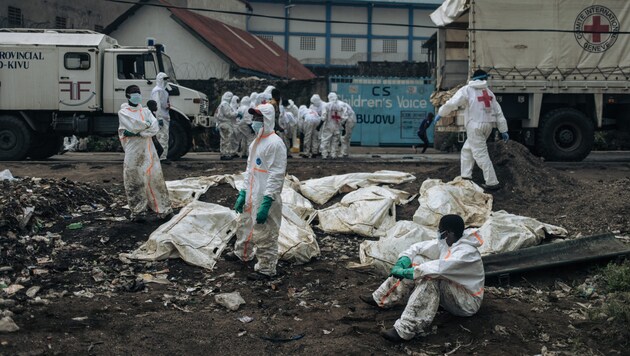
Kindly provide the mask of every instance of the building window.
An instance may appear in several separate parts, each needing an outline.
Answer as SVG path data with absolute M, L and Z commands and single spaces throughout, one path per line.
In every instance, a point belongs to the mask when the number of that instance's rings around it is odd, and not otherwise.
M 344 52 L 356 52 L 356 39 L 354 38 L 342 38 L 341 41 L 341 51 Z
M 256 35 L 260 38 L 264 40 L 271 41 L 273 41 L 273 36 L 271 35 Z
M 103 27 L 102 25 L 95 25 L 94 27 L 94 31 L 97 32 L 102 33 L 104 28 Z
M 302 36 L 301 38 L 300 36 L 300 50 L 308 51 L 312 51 L 316 50 L 316 38 L 314 37 L 306 37 Z
M 64 55 L 64 67 L 69 70 L 86 70 L 90 68 L 90 55 L 87 53 L 79 53 L 69 52 Z
M 11 26 L 22 26 L 23 24 L 23 19 L 21 9 L 16 7 L 8 6 L 8 25 Z
M 57 29 L 63 29 L 67 28 L 66 25 L 67 25 L 66 20 L 68 20 L 64 17 L 56 17 L 55 23 Z
M 393 39 L 384 39 L 383 42 L 383 53 L 397 53 L 397 40 Z

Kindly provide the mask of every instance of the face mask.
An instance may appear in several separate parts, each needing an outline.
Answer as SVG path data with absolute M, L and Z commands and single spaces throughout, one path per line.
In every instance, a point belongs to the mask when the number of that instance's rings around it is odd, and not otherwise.
M 445 231 L 440 231 L 438 230 L 437 234 L 437 238 L 438 240 L 442 240 L 446 239 L 447 232 Z
M 263 122 L 257 121 L 253 121 L 251 125 L 256 134 L 258 134 L 263 127 Z
M 130 95 L 129 102 L 135 105 L 137 105 L 141 103 L 142 101 L 142 95 L 139 93 L 133 93 L 131 94 Z

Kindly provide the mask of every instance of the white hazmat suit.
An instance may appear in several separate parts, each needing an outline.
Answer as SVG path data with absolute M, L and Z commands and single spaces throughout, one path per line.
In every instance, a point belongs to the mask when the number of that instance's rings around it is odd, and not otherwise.
M 152 90 L 151 95 L 151 99 L 157 102 L 157 108 L 156 115 L 158 120 L 162 121 L 158 133 L 155 135 L 158 141 L 164 150 L 160 157 L 160 161 L 166 159 L 168 154 L 169 130 L 170 128 L 170 116 L 169 112 L 170 106 L 169 99 L 169 95 L 166 89 L 170 89 L 166 81 L 168 77 L 165 73 L 161 72 L 156 75 L 156 85 Z
M 228 91 L 223 94 L 221 103 L 217 109 L 218 128 L 220 133 L 220 151 L 221 157 L 230 157 L 235 154 L 234 145 L 234 128 L 236 125 L 237 112 L 231 107 L 231 101 L 233 94 Z
M 351 106 L 347 102 L 340 101 L 340 104 L 344 107 L 345 113 L 345 120 L 342 124 L 345 128 L 345 134 L 342 134 L 341 139 L 341 157 L 348 157 L 351 140 L 353 129 L 356 124 L 356 115 Z
M 251 127 L 252 121 L 252 115 L 248 113 L 251 104 L 249 96 L 244 96 L 241 100 L 239 108 L 237 112 L 241 117 L 241 118 L 237 120 L 236 137 L 238 144 L 239 150 L 238 154 L 242 157 L 248 156 L 248 149 L 252 142 L 256 136 L 253 131 Z
M 332 92 L 328 96 L 329 101 L 323 108 L 321 118 L 323 122 L 321 130 L 321 141 L 320 150 L 322 155 L 322 159 L 326 159 L 330 156 L 332 158 L 337 158 L 339 153 L 339 149 L 341 133 L 341 126 L 342 120 L 345 120 L 345 107 L 339 103 L 336 93 Z
M 318 94 L 314 94 L 310 100 L 311 104 L 309 109 L 316 112 L 320 119 L 322 118 L 323 109 L 327 102 L 322 101 Z M 315 134 L 312 136 L 314 141 L 313 144 L 315 148 L 312 152 L 313 155 L 318 155 L 320 147 L 321 131 L 316 126 L 315 130 Z
M 256 256 L 258 260 L 253 270 L 268 276 L 274 276 L 276 272 L 276 266 L 278 258 L 278 239 L 282 216 L 282 204 L 281 195 L 286 171 L 287 159 L 286 147 L 280 138 L 274 133 L 275 117 L 273 106 L 269 104 L 264 104 L 256 107 L 262 114 L 264 118 L 263 127 L 257 134 L 249 149 L 249 155 L 244 180 L 246 193 L 241 222 L 236 234 L 237 238 L 234 249 L 235 255 L 245 262 L 251 260 Z M 265 196 L 270 196 L 273 200 L 266 222 L 262 224 L 256 223 L 256 215 Z
M 482 170 L 486 186 L 495 186 L 499 184 L 494 168 L 489 156 L 486 142 L 495 125 L 501 133 L 506 133 L 508 129 L 507 122 L 497 101 L 494 94 L 489 89 L 485 80 L 471 80 L 467 85 L 459 89 L 452 98 L 447 101 L 438 111 L 438 115 L 447 116 L 460 107 L 464 107 L 465 123 L 467 138 L 461 151 L 461 177 L 471 179 L 475 161 Z
M 297 121 L 303 121 L 302 125 L 304 136 L 303 151 L 303 155 L 306 157 L 311 158 L 313 154 L 317 154 L 319 147 L 319 142 L 318 137 L 319 133 L 316 128 L 321 122 L 320 117 L 316 111 L 307 108 L 304 105 L 299 108 L 299 114 L 300 120 Z
M 390 277 L 372 294 L 373 299 L 380 307 L 388 308 L 396 304 L 403 303 L 408 298 L 406 306 L 401 316 L 394 324 L 394 328 L 401 338 L 409 340 L 426 329 L 431 323 L 440 305 L 451 314 L 458 316 L 471 316 L 479 310 L 483 299 L 485 278 L 482 260 L 478 248 L 484 243 L 477 231 L 463 236 L 449 247 L 445 240 L 433 240 L 416 243 L 399 255 L 408 257 L 413 263 L 413 280 Z
M 160 218 L 172 212 L 168 191 L 163 176 L 162 170 L 152 138 L 159 130 L 159 123 L 148 108 L 144 108 L 139 104 L 136 108 L 124 102 L 118 112 L 119 122 L 118 132 L 120 141 L 125 153 L 123 171 L 125 189 L 132 218 L 145 211 L 147 207 L 156 212 Z M 125 130 L 141 136 L 126 137 L 124 134 Z

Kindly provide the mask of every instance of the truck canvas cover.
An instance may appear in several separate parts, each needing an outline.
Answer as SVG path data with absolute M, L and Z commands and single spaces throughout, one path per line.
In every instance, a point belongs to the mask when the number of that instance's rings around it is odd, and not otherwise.
M 538 70 L 543 77 L 552 74 L 569 75 L 577 75 L 579 79 L 612 79 L 625 80 L 625 74 L 616 78 L 611 73 L 627 74 L 630 70 L 630 34 L 630 1 L 609 0 L 587 1 L 565 0 L 516 1 L 512 0 L 480 0 L 472 2 L 473 11 L 469 12 L 470 20 L 471 52 L 471 68 L 493 69 L 501 75 L 535 74 Z M 524 30 L 510 32 L 515 29 Z

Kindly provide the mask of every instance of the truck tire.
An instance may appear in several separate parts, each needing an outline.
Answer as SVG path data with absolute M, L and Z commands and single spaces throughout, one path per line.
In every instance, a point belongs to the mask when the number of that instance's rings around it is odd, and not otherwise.
M 575 109 L 569 108 L 561 108 L 550 111 L 544 115 L 539 126 L 536 141 L 537 150 L 547 161 L 581 161 L 590 153 L 594 142 L 594 125 L 592 121 L 581 112 Z
M 26 123 L 22 120 L 13 116 L 0 116 L 0 161 L 12 161 L 23 160 L 27 156 L 32 140 L 32 132 Z
M 29 150 L 28 155 L 32 160 L 38 160 L 45 159 L 58 154 L 62 147 L 63 143 L 63 137 L 59 136 L 55 136 L 35 135 L 33 141 Z
M 186 128 L 186 124 L 190 125 L 186 119 L 180 119 L 179 116 L 171 120 L 169 130 L 169 146 L 167 158 L 171 160 L 177 160 L 187 153 L 192 145 L 192 138 L 190 128 Z

